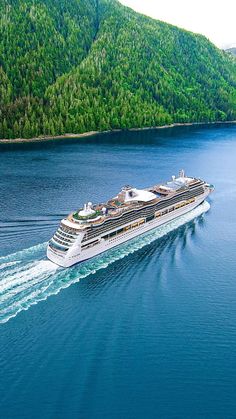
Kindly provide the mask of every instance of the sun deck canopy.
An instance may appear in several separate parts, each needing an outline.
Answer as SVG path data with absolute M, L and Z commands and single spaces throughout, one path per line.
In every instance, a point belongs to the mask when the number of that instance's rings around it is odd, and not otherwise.
M 156 199 L 156 195 L 153 193 L 149 191 L 130 187 L 126 187 L 122 189 L 122 190 L 119 194 L 117 198 L 118 198 L 120 202 L 126 203 L 133 202 L 148 202 L 153 200 Z

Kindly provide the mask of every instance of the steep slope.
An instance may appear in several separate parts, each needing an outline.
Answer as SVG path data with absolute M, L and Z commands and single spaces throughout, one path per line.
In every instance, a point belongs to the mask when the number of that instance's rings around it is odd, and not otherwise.
M 219 50 L 205 38 L 164 23 L 142 16 L 112 0 L 59 0 L 55 1 L 51 0 L 7 0 L 5 4 L 5 11 L 1 19 L 2 34 L 10 33 L 13 37 L 6 35 L 3 42 L 0 37 L 1 80 L 0 101 L 2 120 L 0 127 L 0 135 L 5 138 L 18 137 L 29 137 L 37 135 L 49 135 L 96 130 L 150 126 L 174 122 L 227 120 L 236 119 L 236 67 L 234 59 Z M 10 3 L 17 3 L 19 12 L 8 13 Z M 17 26 L 18 19 L 21 28 L 19 36 Z M 14 45 L 13 39 L 20 37 Z
M 12 85 L 12 98 L 30 95 L 42 97 L 47 86 L 55 81 L 57 77 L 69 71 L 73 66 L 78 65 L 86 55 L 93 41 L 96 29 L 96 15 L 94 7 L 96 1 L 86 0 L 72 0 L 68 1 L 60 0 L 7 0 L 0 2 L 0 62 Z

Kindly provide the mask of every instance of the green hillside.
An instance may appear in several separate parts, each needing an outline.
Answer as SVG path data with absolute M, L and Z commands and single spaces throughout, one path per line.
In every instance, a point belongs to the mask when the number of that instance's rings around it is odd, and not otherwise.
M 234 58 L 218 49 L 203 36 L 191 33 L 165 23 L 142 16 L 112 0 L 6 0 L 0 3 L 0 138 L 7 138 L 74 133 L 96 130 L 152 126 L 175 122 L 207 121 L 236 119 L 236 66 Z

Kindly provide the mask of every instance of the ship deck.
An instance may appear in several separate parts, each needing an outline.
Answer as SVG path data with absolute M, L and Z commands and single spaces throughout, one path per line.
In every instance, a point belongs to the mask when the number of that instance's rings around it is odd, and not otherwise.
M 106 220 L 112 219 L 118 217 L 127 212 L 131 210 L 144 208 L 150 205 L 157 203 L 166 199 L 174 196 L 183 191 L 186 187 L 182 187 L 176 190 L 167 190 L 163 188 L 162 184 L 157 184 L 151 187 L 143 189 L 153 193 L 156 195 L 156 198 L 150 201 L 146 202 L 136 202 L 138 201 L 131 202 L 127 202 L 123 203 L 118 201 L 117 197 L 112 198 L 105 203 L 100 203 L 93 207 L 95 211 L 102 211 L 103 208 L 106 208 L 108 212 L 107 214 L 102 214 L 98 217 L 94 219 L 84 220 L 81 224 L 81 220 L 76 220 L 72 212 L 67 218 L 68 221 L 79 227 L 83 229 L 89 226 L 101 224 Z M 199 179 L 193 179 L 189 184 L 189 186 L 199 182 Z

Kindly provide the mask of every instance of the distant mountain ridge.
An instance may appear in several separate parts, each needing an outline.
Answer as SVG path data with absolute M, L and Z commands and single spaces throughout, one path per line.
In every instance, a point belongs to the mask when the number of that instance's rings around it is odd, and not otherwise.
M 0 3 L 0 138 L 27 138 L 43 135 L 58 135 L 68 133 L 79 133 L 93 130 L 124 129 L 129 128 L 161 125 L 176 122 L 206 122 L 218 120 L 224 121 L 236 119 L 236 64 L 232 56 L 221 51 L 212 44 L 203 36 L 194 34 L 165 23 L 141 15 L 113 0 L 10 0 L 6 0 Z
M 236 56 L 236 47 L 232 47 L 225 50 L 225 51 L 230 53 Z

